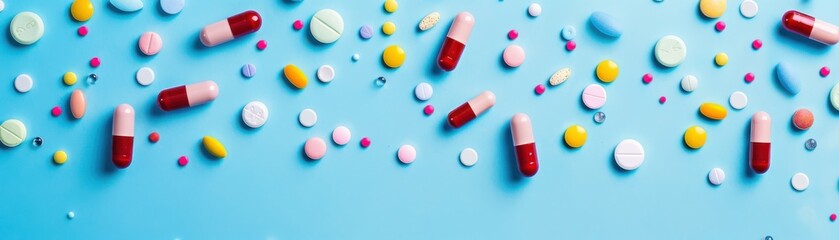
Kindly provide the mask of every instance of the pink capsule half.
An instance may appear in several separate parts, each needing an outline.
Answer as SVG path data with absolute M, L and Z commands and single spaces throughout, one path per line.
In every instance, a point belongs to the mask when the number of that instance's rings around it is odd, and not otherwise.
M 839 27 L 827 22 L 822 21 L 811 16 L 794 10 L 790 10 L 783 15 L 782 22 L 783 27 L 787 30 L 824 44 L 833 45 L 839 42 Z

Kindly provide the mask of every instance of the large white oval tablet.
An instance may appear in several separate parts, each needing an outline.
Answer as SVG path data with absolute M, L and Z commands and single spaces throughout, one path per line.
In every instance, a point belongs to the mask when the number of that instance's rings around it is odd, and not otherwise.
M 748 102 L 748 98 L 746 94 L 742 92 L 738 91 L 736 91 L 730 95 L 729 101 L 730 105 L 733 109 L 739 110 L 743 109 L 747 106 Z
M 748 18 L 752 18 L 756 16 L 758 12 L 759 8 L 757 3 L 753 0 L 744 0 L 740 5 L 740 12 L 743 17 Z
M 15 88 L 18 92 L 23 93 L 30 91 L 34 84 L 33 80 L 29 75 L 25 74 L 20 74 L 15 78 L 14 85 Z
M 725 178 L 725 172 L 720 168 L 714 168 L 709 172 L 708 177 L 708 181 L 712 184 L 716 186 L 720 185 L 724 182 Z
M 418 26 L 421 31 L 424 31 L 430 29 L 435 26 L 438 22 L 441 16 L 438 12 L 432 12 L 424 17 L 421 21 Z
M 426 101 L 430 99 L 432 97 L 433 93 L 433 89 L 431 85 L 427 83 L 424 82 L 419 84 L 415 87 L 415 95 L 418 100 L 422 101 Z
M 185 0 L 160 0 L 160 5 L 163 11 L 170 15 L 175 14 L 181 12 L 185 5 Z
M 687 51 L 686 45 L 682 39 L 676 36 L 672 35 L 662 37 L 656 44 L 655 49 L 655 56 L 658 62 L 662 65 L 666 67 L 675 67 L 682 63 L 686 57 Z
M 121 11 L 128 12 L 132 12 L 137 11 L 143 8 L 144 6 L 142 0 L 110 0 L 110 3 L 116 8 Z
M 329 65 L 323 65 L 318 68 L 317 73 L 318 80 L 325 83 L 331 82 L 334 79 L 335 75 L 335 71 L 333 67 Z
M 791 184 L 793 188 L 797 191 L 803 191 L 807 189 L 809 185 L 810 181 L 808 176 L 806 174 L 802 173 L 799 172 L 794 175 L 791 180 Z
M 150 68 L 146 67 L 143 67 L 138 70 L 136 74 L 136 80 L 140 85 L 145 86 L 152 84 L 155 79 L 155 75 L 154 71 Z
M 305 127 L 311 127 L 315 125 L 318 119 L 318 117 L 315 111 L 311 109 L 305 109 L 300 112 L 298 119 L 301 125 Z
M 571 72 L 570 68 L 562 68 L 556 72 L 550 77 L 549 82 L 550 85 L 555 86 L 560 84 L 564 82 L 568 79 L 570 78 L 572 72 Z
M 698 87 L 698 80 L 695 76 L 691 75 L 687 75 L 681 79 L 681 88 L 686 92 L 691 92 L 695 91 Z
M 462 150 L 459 156 L 460 162 L 465 166 L 470 167 L 474 165 L 475 165 L 478 160 L 478 154 L 474 149 L 470 148 L 467 148 Z
M 268 109 L 265 104 L 259 101 L 252 101 L 245 106 L 242 111 L 242 120 L 248 127 L 253 128 L 258 128 L 262 126 L 267 122 L 269 115 Z
M 344 29 L 344 23 L 341 15 L 337 12 L 331 9 L 324 9 L 315 13 L 311 19 L 309 25 L 312 36 L 319 42 L 326 44 L 337 41 L 341 36 Z
M 351 132 L 347 127 L 343 126 L 339 126 L 334 129 L 332 134 L 332 138 L 335 144 L 340 145 L 345 145 L 350 141 L 351 137 Z
M 35 43 L 42 37 L 45 30 L 44 24 L 40 16 L 32 12 L 22 12 L 14 16 L 10 25 L 10 32 L 13 39 L 17 42 L 23 45 L 29 45 Z
M 614 152 L 614 156 L 615 160 L 619 167 L 625 170 L 633 170 L 638 168 L 644 161 L 645 156 L 645 152 L 643 147 L 640 143 L 633 139 L 627 139 L 620 142 L 617 146 Z

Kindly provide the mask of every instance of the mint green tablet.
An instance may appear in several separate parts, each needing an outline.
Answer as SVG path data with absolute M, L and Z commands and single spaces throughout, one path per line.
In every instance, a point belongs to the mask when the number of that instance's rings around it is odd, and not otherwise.
M 315 14 L 310 21 L 310 30 L 313 37 L 318 41 L 325 44 L 331 43 L 337 41 L 341 36 L 344 29 L 344 23 L 340 14 L 332 9 L 324 9 L 315 13 Z
M 0 140 L 5 146 L 9 147 L 13 147 L 17 146 L 25 140 L 27 134 L 25 125 L 21 121 L 14 119 L 10 119 L 0 124 Z
M 21 12 L 14 17 L 10 25 L 10 32 L 14 40 L 23 45 L 29 45 L 38 41 L 42 36 L 44 32 L 44 24 L 40 16 L 32 12 Z

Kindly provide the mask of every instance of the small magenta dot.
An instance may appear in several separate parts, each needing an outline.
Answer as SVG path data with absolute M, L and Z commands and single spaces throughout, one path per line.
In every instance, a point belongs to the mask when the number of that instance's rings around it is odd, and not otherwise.
M 434 109 L 433 105 L 431 105 L 429 104 L 424 107 L 423 111 L 425 115 L 431 115 L 433 114 L 435 109 Z
M 152 132 L 149 136 L 148 138 L 151 143 L 157 143 L 159 141 L 160 137 L 159 133 L 155 132 Z
M 259 40 L 257 44 L 257 49 L 259 50 L 263 50 L 267 48 L 267 41 L 265 40 Z
M 180 156 L 178 159 L 178 165 L 183 167 L 187 165 L 189 161 L 187 157 L 185 156 Z
M 61 107 L 57 106 L 56 106 L 51 109 L 51 115 L 55 117 L 59 117 L 57 116 L 61 115 L 62 111 Z
M 298 19 L 293 22 L 293 27 L 294 29 L 299 31 L 300 30 L 303 28 L 303 22 L 299 19 Z
M 101 62 L 99 58 L 97 57 L 93 57 L 90 61 L 90 66 L 94 68 L 96 68 L 100 66 Z
M 568 52 L 575 50 L 577 46 L 576 42 L 572 40 L 567 42 L 565 47 L 567 51 L 570 51 Z
M 716 31 L 721 32 L 726 29 L 726 23 L 723 21 L 718 21 L 715 25 L 715 27 Z
M 746 83 L 750 83 L 754 81 L 755 79 L 755 75 L 752 73 L 750 72 L 745 75 L 744 79 Z
M 537 95 L 541 95 L 545 92 L 546 88 L 545 85 L 542 84 L 538 84 L 535 88 L 534 90 Z
M 643 75 L 642 79 L 643 83 L 648 84 L 652 82 L 653 80 L 653 78 L 652 74 L 648 73 L 647 73 Z
M 827 77 L 830 73 L 830 68 L 826 66 L 825 66 L 820 69 L 820 75 L 823 77 Z
M 762 47 L 763 43 L 760 39 L 757 39 L 752 42 L 752 47 L 754 50 L 758 50 Z
M 832 222 L 836 220 L 837 219 L 837 215 L 834 213 L 830 215 L 830 221 L 832 221 Z
M 664 104 L 666 102 L 667 98 L 665 96 L 661 96 L 659 99 L 659 103 L 662 104 Z
M 82 26 L 78 28 L 77 33 L 78 35 L 83 37 L 87 35 L 89 32 L 88 28 L 86 26 Z
M 367 137 L 363 137 L 360 141 L 360 143 L 361 147 L 366 148 L 370 146 L 371 144 L 371 140 Z
M 512 29 L 514 30 L 510 30 L 507 35 L 510 40 L 515 40 L 519 35 L 520 34 L 516 31 L 518 30 Z

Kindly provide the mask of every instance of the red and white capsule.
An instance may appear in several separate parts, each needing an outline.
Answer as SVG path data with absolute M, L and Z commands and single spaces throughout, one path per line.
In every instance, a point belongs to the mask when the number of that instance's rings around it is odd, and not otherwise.
M 754 114 L 751 121 L 750 147 L 749 152 L 749 161 L 751 169 L 755 172 L 759 174 L 767 172 L 770 166 L 771 145 L 771 141 L 770 137 L 771 133 L 771 119 L 768 113 L 762 111 Z
M 475 20 L 472 14 L 468 12 L 460 12 L 456 17 L 449 29 L 445 40 L 438 55 L 438 66 L 445 71 L 451 71 L 455 69 L 460 59 L 467 42 L 471 34 Z
M 495 105 L 495 96 L 493 92 L 489 91 L 485 91 L 451 111 L 448 115 L 448 124 L 454 128 L 458 128 L 471 121 L 490 108 Z
M 202 29 L 200 36 L 200 40 L 204 46 L 211 47 L 224 43 L 247 34 L 255 32 L 261 28 L 262 23 L 262 19 L 259 13 L 253 10 L 248 10 L 218 22 L 208 25 Z
M 133 148 L 135 117 L 135 112 L 132 106 L 128 104 L 121 104 L 114 110 L 112 132 L 112 161 L 115 166 L 119 168 L 126 168 L 131 164 L 133 157 Z
M 158 94 L 158 104 L 161 109 L 165 111 L 169 111 L 189 107 L 196 106 L 214 100 L 218 95 L 219 91 L 218 86 L 214 81 L 209 80 L 202 82 L 165 89 Z
M 534 176 L 537 172 L 539 167 L 534 135 L 533 134 L 532 124 L 528 115 L 522 113 L 518 113 L 513 116 L 510 124 L 519 170 L 524 176 L 529 177 Z
M 824 44 L 833 45 L 839 42 L 839 27 L 827 22 L 822 21 L 811 16 L 794 10 L 790 10 L 783 15 L 782 22 L 783 27 L 788 30 Z

